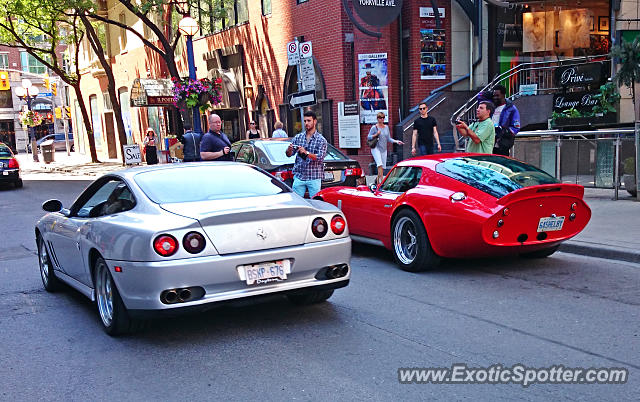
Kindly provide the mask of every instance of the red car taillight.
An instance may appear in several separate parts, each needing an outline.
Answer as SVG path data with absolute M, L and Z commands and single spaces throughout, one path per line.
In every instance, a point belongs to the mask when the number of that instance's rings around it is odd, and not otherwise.
M 155 251 L 160 255 L 164 257 L 170 256 L 176 253 L 178 249 L 178 243 L 176 239 L 172 236 L 167 234 L 163 234 L 158 236 L 154 241 L 153 246 Z
M 328 230 L 328 226 L 326 220 L 320 217 L 313 219 L 312 226 L 312 231 L 314 235 L 318 238 L 321 238 L 325 236 Z
M 190 253 L 195 254 L 201 252 L 204 248 L 206 244 L 205 239 L 203 235 L 197 232 L 189 232 L 184 236 L 183 241 L 183 248 Z
M 351 168 L 345 170 L 345 176 L 354 176 L 361 177 L 363 172 L 361 168 Z
M 17 168 L 15 169 L 19 168 L 19 164 L 17 160 L 15 158 L 11 158 L 13 159 L 10 159 L 7 167 L 12 169 Z
M 289 179 L 293 179 L 293 172 L 288 170 L 284 171 L 278 171 L 272 172 L 273 175 L 282 181 L 285 181 Z
M 331 223 L 331 228 L 334 234 L 339 235 L 341 235 L 344 231 L 346 227 L 346 222 L 342 216 L 340 215 L 336 215 L 332 218 Z

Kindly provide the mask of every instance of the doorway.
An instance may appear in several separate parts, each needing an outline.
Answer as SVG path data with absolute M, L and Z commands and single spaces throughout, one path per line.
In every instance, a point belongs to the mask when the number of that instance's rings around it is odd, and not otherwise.
M 105 126 L 108 154 L 108 159 L 117 159 L 117 151 L 115 135 L 114 123 L 113 116 L 113 112 L 104 112 L 105 122 Z

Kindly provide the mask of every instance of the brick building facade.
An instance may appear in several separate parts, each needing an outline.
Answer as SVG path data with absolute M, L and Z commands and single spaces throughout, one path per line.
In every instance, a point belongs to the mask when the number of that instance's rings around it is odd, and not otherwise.
M 261 1 L 246 1 L 246 20 L 210 34 L 205 28 L 193 41 L 198 78 L 222 78 L 225 89 L 224 102 L 213 109 L 224 119 L 223 130 L 235 140 L 244 138 L 248 120 L 256 120 L 260 128 L 270 135 L 276 121 L 281 120 L 290 136 L 300 129 L 299 111 L 288 109 L 287 97 L 297 91 L 297 68 L 287 64 L 286 44 L 295 39 L 312 42 L 318 104 L 312 108 L 319 116 L 319 128 L 328 140 L 338 147 L 338 102 L 357 102 L 362 93 L 359 87 L 359 55 L 386 54 L 387 79 L 386 108 L 389 126 L 398 123 L 401 118 L 401 104 L 404 100 L 404 113 L 427 96 L 431 90 L 451 81 L 451 2 L 438 2 L 445 11 L 442 28 L 444 36 L 444 60 L 439 60 L 447 69 L 436 79 L 423 79 L 421 54 L 422 28 L 421 8 L 432 7 L 429 0 L 404 0 L 401 18 L 382 28 L 368 26 L 359 20 L 366 29 L 382 32 L 380 38 L 369 36 L 354 27 L 339 1 L 311 0 L 299 3 L 291 0 L 271 0 L 271 13 L 263 14 Z M 129 143 L 141 143 L 144 130 L 150 125 L 156 128 L 164 124 L 161 134 L 174 134 L 167 108 L 159 108 L 152 113 L 146 108 L 129 107 L 128 94 L 135 78 L 169 78 L 160 58 L 133 35 L 113 27 L 108 31 L 110 55 L 118 89 L 121 94 L 123 113 L 128 116 Z M 97 61 L 90 51 L 83 50 L 82 92 L 92 117 L 99 155 L 118 158 L 121 153 L 111 114 L 105 101 L 106 80 Z M 366 134 L 371 126 L 370 122 L 361 124 L 360 148 L 342 149 L 365 167 L 373 160 L 366 145 Z M 137 20 L 116 2 L 108 1 L 107 5 L 109 18 L 124 20 L 128 25 L 135 26 Z M 188 75 L 185 46 L 178 46 L 178 68 L 184 76 Z M 80 116 L 71 93 L 72 114 L 75 121 Z M 82 125 L 74 124 L 77 138 L 84 138 Z M 88 153 L 87 144 L 79 144 L 79 152 Z

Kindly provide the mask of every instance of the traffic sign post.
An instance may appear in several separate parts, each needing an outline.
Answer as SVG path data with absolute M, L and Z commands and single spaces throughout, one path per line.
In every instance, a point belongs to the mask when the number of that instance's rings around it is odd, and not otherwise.
M 292 110 L 298 107 L 302 110 L 303 107 L 313 105 L 317 103 L 315 90 L 309 90 L 305 91 L 301 91 L 297 93 L 289 95 L 289 105 Z
M 295 65 L 299 64 L 299 59 L 300 59 L 298 46 L 300 42 L 296 41 L 292 41 L 294 42 L 289 42 L 287 45 L 287 49 L 288 65 L 292 66 Z
M 313 42 L 309 41 L 307 42 L 303 42 L 303 43 L 299 45 L 300 58 L 311 58 L 312 56 L 312 43 Z
M 312 58 L 302 58 L 300 63 L 301 67 L 302 83 L 302 90 L 315 90 L 316 83 L 315 74 L 314 64 Z

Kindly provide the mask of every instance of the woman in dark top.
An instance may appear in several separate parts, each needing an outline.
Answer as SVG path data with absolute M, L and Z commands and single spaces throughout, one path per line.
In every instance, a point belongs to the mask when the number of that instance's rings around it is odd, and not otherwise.
M 157 143 L 157 138 L 153 129 L 154 128 L 148 127 L 146 135 L 144 142 L 144 146 L 146 159 L 148 165 L 156 164 L 158 163 L 157 150 L 156 141 Z
M 246 133 L 246 139 L 257 139 L 261 138 L 261 134 L 259 129 L 256 128 L 256 123 L 252 120 L 249 124 L 249 129 Z

